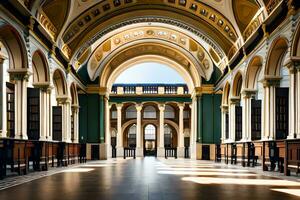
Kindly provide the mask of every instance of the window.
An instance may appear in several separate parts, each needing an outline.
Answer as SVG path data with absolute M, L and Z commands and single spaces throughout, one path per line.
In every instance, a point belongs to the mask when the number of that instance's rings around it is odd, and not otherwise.
M 165 107 L 164 118 L 169 119 L 174 119 L 175 118 L 175 114 L 174 109 L 172 106 L 166 105 Z
M 260 140 L 261 138 L 261 100 L 257 100 L 253 99 L 251 101 L 251 139 L 254 140 Z
M 235 108 L 235 118 L 236 116 L 235 121 L 235 140 L 238 141 L 242 139 L 242 107 L 238 105 L 236 105 Z
M 8 83 L 6 84 L 7 100 L 7 136 L 11 138 L 14 138 L 15 134 L 15 128 L 14 130 L 15 124 L 15 113 L 14 109 L 15 105 L 15 99 L 14 88 L 14 84 Z
M 288 134 L 288 125 L 289 121 L 288 117 L 289 113 L 289 105 L 288 107 L 289 100 L 288 95 L 289 97 L 289 89 L 287 88 L 276 88 L 276 139 L 286 139 Z
M 60 106 L 54 106 L 52 107 L 53 111 L 53 140 L 58 141 L 62 141 L 62 107 Z
M 134 124 L 129 128 L 128 133 L 128 147 L 136 147 L 136 133 L 137 129 L 136 124 Z
M 155 140 L 156 136 L 155 138 L 156 134 L 156 129 L 154 125 L 150 124 L 146 126 L 145 129 L 145 140 Z
M 173 147 L 172 141 L 173 137 L 173 135 L 171 127 L 167 124 L 165 124 L 164 129 L 164 143 L 165 147 Z
M 156 109 L 152 106 L 147 106 L 146 108 L 145 106 L 144 113 L 144 118 L 151 119 L 155 119 L 156 117 Z
M 227 112 L 225 115 L 225 139 L 229 139 L 229 115 Z
M 126 109 L 126 119 L 132 119 L 137 117 L 137 113 L 136 109 L 134 105 L 130 106 Z
M 111 119 L 117 119 L 117 112 L 118 111 L 115 110 L 111 111 Z
M 183 115 L 184 120 L 185 119 L 189 119 L 190 117 L 190 111 L 188 110 L 184 110 Z
M 27 88 L 27 129 L 28 139 L 34 140 L 38 140 L 40 135 L 40 95 L 40 90 L 36 88 Z

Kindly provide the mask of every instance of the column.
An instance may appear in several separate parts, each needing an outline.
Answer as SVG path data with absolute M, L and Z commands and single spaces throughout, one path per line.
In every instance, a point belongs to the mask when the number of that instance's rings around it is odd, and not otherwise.
M 235 99 L 230 99 L 229 114 L 229 142 L 234 142 L 235 140 L 235 123 L 236 125 L 235 120 L 236 122 L 235 117 L 236 119 L 235 114 L 235 108 L 236 104 Z
M 123 143 L 122 126 L 122 106 L 124 105 L 120 104 L 117 104 L 117 133 L 117 155 L 118 157 L 122 157 L 124 153 L 123 150 Z
M 221 108 L 221 143 L 225 143 L 226 139 L 226 115 L 228 112 L 228 106 L 226 105 L 222 105 Z
M 6 90 L 5 81 L 3 80 L 4 76 L 4 64 L 5 58 L 1 53 L 0 55 L 0 85 L 1 89 L 0 96 L 0 138 L 2 137 L 6 137 L 6 133 L 5 118 L 6 113 L 4 107 L 5 109 L 5 105 L 4 105 L 6 101 L 5 102 L 6 96 Z
M 196 159 L 197 154 L 196 150 L 197 130 L 197 97 L 195 96 L 193 97 L 192 98 L 191 115 L 191 126 L 190 141 L 190 158 L 192 159 Z
M 73 124 L 74 134 L 73 143 L 79 143 L 79 114 L 78 116 L 79 112 L 79 106 L 77 105 L 72 105 L 72 110 L 73 120 Z
M 255 92 L 256 91 L 249 90 L 245 90 L 241 93 L 243 93 L 242 102 L 243 100 L 242 115 L 242 121 L 243 125 L 242 134 L 242 140 L 245 141 L 251 141 L 251 99 L 253 94 L 254 96 Z
M 66 97 L 62 97 L 64 98 L 57 98 L 57 100 L 62 107 L 62 141 L 67 143 L 71 143 L 71 125 L 70 127 L 71 122 L 70 118 L 71 114 L 70 107 L 70 100 Z
M 51 96 L 51 92 L 53 88 L 51 87 L 50 86 L 47 90 L 47 106 L 48 112 L 46 116 L 47 121 L 46 119 L 47 124 L 46 125 L 47 129 L 46 136 L 48 140 L 48 141 L 52 141 L 52 113 Z
M 263 117 L 264 129 L 261 131 L 266 133 L 262 133 L 262 139 L 265 140 L 271 140 L 275 139 L 275 135 L 276 129 L 275 120 L 276 114 L 275 107 L 276 85 L 279 84 L 279 79 L 270 80 L 268 79 L 269 80 L 264 80 L 264 89 L 263 108 Z
M 202 143 L 203 131 L 203 116 L 202 99 L 202 95 L 198 95 L 200 96 L 197 96 L 197 120 L 198 118 L 197 123 L 197 141 L 198 143 Z
M 12 70 L 8 70 L 11 76 L 15 81 L 15 138 L 18 139 L 28 139 L 27 134 L 27 86 L 29 75 L 29 73 L 26 68 L 19 71 L 14 71 L 14 69 Z
M 182 157 L 183 159 L 184 155 L 184 113 L 183 115 L 184 111 L 184 104 L 180 104 L 178 105 L 179 109 L 179 125 L 178 142 L 178 147 L 177 154 L 178 152 L 178 157 Z
M 297 130 L 296 123 L 296 107 L 295 103 L 296 103 L 295 99 L 297 99 L 296 92 L 296 79 L 297 71 L 294 65 L 294 62 L 290 61 L 286 64 L 286 66 L 289 70 L 290 81 L 289 90 L 289 134 L 287 137 L 288 139 L 292 139 L 296 137 L 296 128 Z
M 47 115 L 49 115 L 49 112 L 47 102 L 47 95 L 48 97 L 47 90 L 47 86 L 40 88 L 40 140 L 42 141 L 46 141 L 47 139 L 47 120 Z
M 141 128 L 142 128 L 141 125 L 141 115 L 142 105 L 138 104 L 136 106 L 137 115 L 137 119 L 136 136 L 136 156 L 138 156 L 142 157 L 143 155 L 142 137 Z
M 297 80 L 296 82 L 297 96 L 296 100 L 297 98 L 297 106 L 296 110 L 297 108 L 296 114 L 297 112 L 297 119 L 296 117 L 297 123 L 296 121 L 297 127 L 297 138 L 300 138 L 300 63 L 297 63 L 296 67 L 297 71 Z
M 156 156 L 160 157 L 164 157 L 165 154 L 164 149 L 164 114 L 165 106 L 166 105 L 162 104 L 160 105 L 159 106 L 159 112 L 160 110 L 159 117 L 159 136 L 160 140 L 159 141 L 159 145 L 157 153 L 158 155 Z
M 105 121 L 106 122 L 105 129 L 106 127 L 105 134 L 105 138 L 106 148 L 107 158 L 111 158 L 112 157 L 112 153 L 111 138 L 111 132 L 110 128 L 111 130 L 110 119 L 110 113 L 111 105 L 109 105 L 109 102 L 107 97 L 105 100 L 105 116 L 106 114 Z

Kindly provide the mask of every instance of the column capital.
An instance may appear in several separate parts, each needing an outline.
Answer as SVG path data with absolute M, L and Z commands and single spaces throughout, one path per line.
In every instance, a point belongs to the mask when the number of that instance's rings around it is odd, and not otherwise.
M 241 92 L 243 96 L 243 98 L 252 98 L 254 95 L 255 97 L 255 95 L 257 92 L 257 90 L 252 89 L 248 89 L 246 88 Z
M 135 107 L 138 112 L 140 112 L 142 110 L 143 106 L 142 104 L 136 104 Z
M 21 68 L 19 69 L 9 69 L 7 70 L 10 75 L 10 77 L 14 80 L 24 80 L 28 81 L 29 79 L 29 75 L 30 77 L 31 73 L 28 68 Z
M 225 113 L 229 112 L 228 111 L 228 105 L 221 105 L 221 107 L 220 107 L 222 112 Z
M 0 51 L 0 64 L 3 64 L 6 58 Z M 0 49 L 1 51 L 1 46 Z
M 176 105 L 180 108 L 178 109 L 182 109 L 183 111 L 185 104 L 183 103 L 179 103 Z
M 117 110 L 121 110 L 123 106 L 123 104 L 121 103 L 120 103 L 116 104 L 116 106 Z
M 47 92 L 48 89 L 52 89 L 50 86 L 50 82 L 46 82 L 38 83 L 40 82 L 36 83 L 31 84 L 36 88 L 38 88 L 45 92 Z
M 235 105 L 240 103 L 240 97 L 238 96 L 234 96 L 229 99 L 230 104 L 234 104 Z
M 165 104 L 159 104 L 158 107 L 160 111 L 164 111 L 165 109 Z
M 66 95 L 60 95 L 62 96 L 57 96 L 56 100 L 57 100 L 59 104 L 66 104 L 71 103 L 71 99 Z
M 277 76 L 265 75 L 263 80 L 262 81 L 264 87 L 274 86 L 278 86 L 280 84 L 280 80 L 283 79 L 279 76 Z

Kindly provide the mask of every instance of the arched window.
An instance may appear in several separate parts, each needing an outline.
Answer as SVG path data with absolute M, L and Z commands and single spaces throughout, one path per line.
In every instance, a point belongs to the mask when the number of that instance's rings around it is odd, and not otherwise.
M 156 136 L 155 138 L 156 134 L 156 127 L 154 125 L 150 124 L 148 124 L 145 128 L 145 140 L 155 140 Z
M 164 118 L 169 119 L 174 119 L 175 117 L 175 112 L 173 107 L 169 105 L 166 105 L 165 107 Z
M 156 111 L 155 107 L 151 106 L 147 106 L 146 108 L 145 106 L 144 113 L 144 118 L 151 119 L 155 119 L 156 117 Z
M 129 128 L 128 133 L 128 146 L 131 147 L 135 147 L 136 145 L 136 131 L 137 129 L 136 124 L 134 124 Z
M 172 128 L 167 124 L 165 124 L 164 129 L 164 141 L 165 147 L 173 147 L 172 141 L 173 137 Z
M 134 105 L 129 106 L 126 110 L 126 119 L 133 119 L 137 117 L 137 114 L 136 109 Z

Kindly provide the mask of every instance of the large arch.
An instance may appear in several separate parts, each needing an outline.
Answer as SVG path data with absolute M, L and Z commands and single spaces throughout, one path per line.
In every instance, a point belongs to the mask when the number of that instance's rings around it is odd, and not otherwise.
M 201 84 L 201 79 L 193 74 L 193 76 L 181 65 L 174 61 L 168 58 L 162 56 L 156 55 L 145 55 L 141 56 L 135 57 L 123 63 L 114 70 L 111 73 L 109 70 L 105 70 L 100 78 L 100 86 L 103 87 L 107 87 L 109 92 L 111 89 L 115 81 L 120 74 L 129 68 L 135 65 L 146 62 L 155 62 L 169 66 L 176 70 L 183 78 L 188 86 L 189 90 L 189 92 L 192 92 L 194 87 L 202 85 Z
M 280 76 L 280 69 L 282 62 L 282 60 L 284 56 L 288 49 L 288 41 L 286 38 L 280 37 L 276 39 L 275 39 L 272 44 L 267 57 L 268 59 L 266 63 L 266 65 L 264 75 L 267 76 Z
M 238 71 L 235 76 L 233 80 L 231 91 L 231 97 L 239 97 L 240 99 L 240 94 L 242 90 L 243 82 L 243 77 L 241 72 L 239 71 Z
M 80 105 L 78 103 L 78 98 L 77 87 L 76 83 L 73 82 L 70 87 L 71 98 L 72 104 L 72 105 L 76 106 Z
M 47 60 L 44 55 L 40 50 L 37 50 L 33 53 L 32 58 L 33 77 L 33 83 L 34 85 L 38 85 L 42 84 L 49 85 L 50 79 L 49 71 L 49 67 L 47 61 Z
M 226 83 L 223 90 L 222 97 L 222 105 L 226 105 L 225 106 L 229 105 L 228 98 L 229 100 L 230 88 L 230 84 L 231 83 L 227 82 Z
M 245 88 L 248 89 L 252 89 L 252 90 L 256 89 L 257 85 L 257 81 L 261 67 L 262 67 L 262 61 L 263 63 L 262 57 L 258 56 L 254 56 L 250 61 L 247 68 L 245 79 Z
M 300 22 L 299 22 L 295 31 L 295 35 L 294 33 L 292 43 L 291 50 L 291 56 L 294 57 L 300 57 Z
M 62 97 L 67 97 L 68 95 L 67 85 L 65 77 L 63 71 L 59 69 L 56 69 L 53 74 L 53 82 L 55 87 L 56 95 L 57 98 Z
M 4 45 L 6 48 L 8 52 L 9 58 L 9 67 L 10 71 L 13 70 L 20 69 L 24 69 L 28 68 L 28 60 L 27 51 L 26 47 L 25 42 L 21 36 L 21 34 L 11 25 L 10 25 L 0 18 L 0 40 Z

